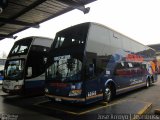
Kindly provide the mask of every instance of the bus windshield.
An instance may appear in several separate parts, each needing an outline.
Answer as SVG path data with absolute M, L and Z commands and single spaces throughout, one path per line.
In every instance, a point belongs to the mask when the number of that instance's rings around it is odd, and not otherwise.
M 22 79 L 23 73 L 24 60 L 10 60 L 12 61 L 7 61 L 6 63 L 6 67 L 5 70 L 6 68 L 5 73 L 5 79 L 13 80 Z
M 19 54 L 24 54 L 24 55 L 28 53 L 28 50 L 31 43 L 31 38 L 24 40 L 23 38 L 23 41 L 19 41 L 15 42 L 15 43 L 10 52 L 9 56 L 11 56 Z
M 47 80 L 53 80 L 61 82 L 68 81 L 75 81 L 80 80 L 80 76 L 82 75 L 80 75 L 82 67 L 82 63 L 79 59 L 75 58 L 71 58 L 71 56 L 69 55 L 66 55 L 62 56 L 54 57 L 54 61 L 55 61 L 49 68 L 48 66 L 46 77 L 47 75 Z
M 60 82 L 73 81 L 77 81 L 81 80 L 82 63 L 83 59 L 85 46 L 88 29 L 89 28 L 88 24 L 81 24 L 83 25 L 78 25 L 75 27 L 71 27 L 61 31 L 57 33 L 50 52 L 50 56 L 48 57 L 48 61 L 49 61 L 47 66 L 50 66 L 47 68 L 46 75 L 46 80 L 52 80 Z

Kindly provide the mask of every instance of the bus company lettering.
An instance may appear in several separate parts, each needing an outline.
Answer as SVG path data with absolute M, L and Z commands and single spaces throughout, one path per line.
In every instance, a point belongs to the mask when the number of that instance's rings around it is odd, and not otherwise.
M 131 84 L 129 85 L 135 85 L 136 84 L 143 83 L 143 80 L 132 79 L 130 80 Z
M 144 60 L 145 59 L 141 56 L 134 54 L 128 54 L 126 57 L 126 61 L 132 61 L 139 62 L 143 62 Z

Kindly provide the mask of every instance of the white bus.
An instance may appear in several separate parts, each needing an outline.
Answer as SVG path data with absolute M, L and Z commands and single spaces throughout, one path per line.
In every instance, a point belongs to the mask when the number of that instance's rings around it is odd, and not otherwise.
M 50 48 L 51 44 L 53 41 L 53 40 L 49 38 L 39 37 L 28 37 L 19 40 L 15 42 L 7 58 L 4 69 L 4 78 L 2 88 L 4 92 L 11 94 L 18 94 L 37 93 L 35 94 L 43 93 L 44 89 L 45 79 L 45 73 L 44 75 L 45 69 L 45 65 L 46 61 L 45 61 L 47 53 Z

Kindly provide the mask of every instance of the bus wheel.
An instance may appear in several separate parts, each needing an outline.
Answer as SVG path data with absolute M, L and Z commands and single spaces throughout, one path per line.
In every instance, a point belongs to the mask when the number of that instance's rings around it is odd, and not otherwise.
M 146 88 L 149 88 L 150 86 L 150 81 L 149 77 L 146 81 Z
M 104 101 L 109 102 L 111 101 L 113 94 L 112 87 L 109 85 L 107 85 L 104 90 L 104 94 L 103 92 L 104 96 Z
M 152 75 L 151 79 L 151 83 L 154 83 L 154 77 Z

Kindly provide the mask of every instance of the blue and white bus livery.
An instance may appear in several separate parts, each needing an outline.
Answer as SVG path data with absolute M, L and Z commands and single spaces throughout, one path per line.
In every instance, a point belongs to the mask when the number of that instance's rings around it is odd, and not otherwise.
M 114 97 L 112 96 L 119 94 L 135 89 L 145 86 L 149 87 L 153 83 L 156 81 L 155 56 L 155 50 L 151 48 L 133 40 L 109 28 L 99 24 L 95 23 L 83 23 L 65 29 L 61 31 L 57 32 L 55 39 L 53 43 L 47 59 L 46 80 L 45 95 L 50 99 L 58 101 L 66 101 L 76 103 L 84 103 L 88 104 L 100 100 L 104 100 L 108 102 Z

